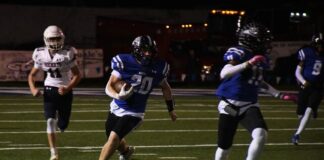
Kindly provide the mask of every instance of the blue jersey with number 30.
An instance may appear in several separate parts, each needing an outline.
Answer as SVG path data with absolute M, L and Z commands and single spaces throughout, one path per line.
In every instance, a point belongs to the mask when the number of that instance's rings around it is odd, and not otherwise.
M 298 58 L 299 60 L 304 62 L 302 73 L 302 75 L 305 79 L 307 81 L 311 83 L 321 84 L 324 80 L 324 66 L 323 68 L 324 57 L 319 55 L 317 52 L 316 48 L 309 46 L 308 47 L 304 47 L 299 50 L 298 53 Z
M 137 113 L 144 113 L 145 111 L 147 100 L 153 88 L 159 85 L 162 80 L 167 76 L 169 70 L 169 66 L 166 62 L 161 60 L 157 60 L 153 61 L 152 65 L 148 66 L 142 66 L 135 58 L 132 54 L 118 54 L 117 56 L 113 57 L 111 62 L 111 66 L 113 70 L 119 72 L 121 79 L 134 87 L 134 91 L 133 95 L 126 100 L 120 100 L 114 99 L 114 102 L 121 108 L 125 110 Z
M 218 97 L 240 101 L 253 102 L 257 102 L 257 98 L 259 86 L 263 80 L 263 70 L 269 66 L 262 63 L 252 67 L 241 72 L 237 73 L 231 77 L 223 79 L 221 83 L 217 89 L 216 94 Z M 238 64 L 243 63 L 252 58 L 254 54 L 240 47 L 230 47 L 224 55 L 224 62 L 234 61 Z

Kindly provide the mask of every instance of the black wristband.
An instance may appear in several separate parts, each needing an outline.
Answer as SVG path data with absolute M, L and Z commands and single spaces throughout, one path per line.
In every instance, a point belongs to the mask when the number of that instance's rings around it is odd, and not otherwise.
M 166 103 L 168 111 L 170 112 L 174 110 L 174 106 L 175 104 L 173 100 L 166 100 Z

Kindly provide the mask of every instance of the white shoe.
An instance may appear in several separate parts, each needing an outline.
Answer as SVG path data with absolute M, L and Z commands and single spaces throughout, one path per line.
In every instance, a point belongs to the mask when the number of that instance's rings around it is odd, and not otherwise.
M 54 156 L 53 154 L 50 158 L 50 160 L 59 160 L 58 157 L 58 155 L 56 153 Z
M 130 160 L 133 153 L 134 153 L 135 149 L 135 147 L 131 146 L 129 146 L 128 149 L 128 151 L 122 154 L 120 154 L 119 159 L 120 160 Z

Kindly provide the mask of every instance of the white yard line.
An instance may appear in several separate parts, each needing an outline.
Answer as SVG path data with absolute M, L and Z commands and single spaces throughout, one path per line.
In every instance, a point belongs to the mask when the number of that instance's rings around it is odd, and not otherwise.
M 0 103 L 0 105 L 5 106 L 22 106 L 20 107 L 29 106 L 33 106 L 38 107 L 43 105 L 43 103 L 42 102 L 36 103 L 26 103 L 22 101 L 21 103 L 14 103 L 10 102 L 6 103 Z M 182 104 L 177 104 L 177 106 L 186 107 L 217 107 L 218 103 L 212 104 L 193 103 L 192 103 L 180 103 Z M 73 106 L 95 106 L 93 105 L 99 106 L 103 105 L 108 106 L 110 102 L 106 102 L 108 103 L 73 103 Z M 265 105 L 261 104 L 260 106 L 263 107 L 295 107 L 298 105 L 294 104 L 277 104 Z M 160 107 L 165 107 L 165 104 L 163 103 L 159 104 L 148 104 L 148 107 L 155 107 L 159 106 Z
M 29 110 L 27 111 L 0 111 L 0 114 L 35 114 L 42 113 L 45 111 L 41 110 Z M 100 113 L 104 112 L 105 113 L 109 111 L 106 109 L 82 109 L 80 110 L 72 110 L 73 113 Z M 176 112 L 189 113 L 207 113 L 218 112 L 218 110 L 217 109 L 199 110 L 186 110 L 180 109 L 182 110 L 176 110 Z M 262 110 L 263 113 L 296 113 L 295 108 L 291 108 L 293 109 L 285 110 Z M 145 111 L 148 112 L 163 112 L 163 113 L 167 110 L 163 109 L 149 109 Z M 323 112 L 324 110 L 320 109 L 319 108 L 318 112 Z
M 187 129 L 179 130 L 168 130 L 163 129 L 159 130 L 136 130 L 133 132 L 144 133 L 183 133 L 202 132 L 218 132 L 218 130 L 214 129 L 206 129 L 198 130 L 200 129 L 194 130 Z M 41 134 L 46 133 L 46 131 L 2 131 L 0 134 Z M 104 130 L 67 130 L 63 133 L 103 133 L 106 131 Z M 295 128 L 274 128 L 272 129 L 273 128 L 269 129 L 270 132 L 279 131 L 279 132 L 284 131 L 294 131 L 297 129 Z M 324 129 L 324 128 L 307 128 L 304 130 L 311 131 L 323 131 Z M 246 132 L 246 130 L 244 129 L 237 129 L 238 132 Z
M 177 159 L 175 160 L 184 159 L 197 159 L 197 157 L 159 157 L 159 159 Z
M 133 146 L 136 148 L 190 148 L 209 147 L 215 147 L 218 145 L 216 144 L 197 144 L 193 145 L 158 145 L 138 146 Z M 19 150 L 46 150 L 49 148 L 47 147 L 0 147 L 0 151 Z M 101 146 L 60 146 L 62 147 L 58 147 L 58 149 L 72 149 L 87 150 L 91 150 L 100 149 L 103 147 Z M 323 146 L 324 144 L 324 142 L 319 142 L 315 143 L 299 143 L 299 146 Z M 266 143 L 266 146 L 293 146 L 292 143 Z M 232 146 L 236 146 L 238 147 L 243 146 L 247 146 L 250 144 L 235 144 Z
M 0 123 L 43 123 L 46 121 L 44 120 L 0 120 Z M 207 117 L 203 118 L 178 118 L 177 121 L 203 121 L 210 120 L 214 121 L 219 119 L 216 117 Z M 94 119 L 88 120 L 90 119 L 85 120 L 81 119 L 73 119 L 69 121 L 75 123 L 81 123 L 100 122 L 104 122 L 107 120 L 103 119 Z M 266 120 L 298 120 L 297 117 L 265 117 Z M 148 122 L 163 121 L 170 121 L 170 118 L 153 118 L 151 119 L 144 119 L 144 122 Z M 324 118 L 318 118 L 315 120 L 320 121 L 324 120 Z

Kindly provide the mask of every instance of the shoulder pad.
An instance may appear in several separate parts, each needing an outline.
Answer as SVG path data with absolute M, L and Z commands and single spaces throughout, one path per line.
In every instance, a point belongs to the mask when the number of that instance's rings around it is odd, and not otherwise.
M 116 56 L 112 58 L 111 63 L 111 68 L 114 70 L 119 70 L 117 71 L 122 70 L 124 69 L 124 64 L 123 55 L 119 54 L 117 55 Z
M 39 47 L 34 50 L 38 51 L 42 51 L 45 50 L 45 47 Z

